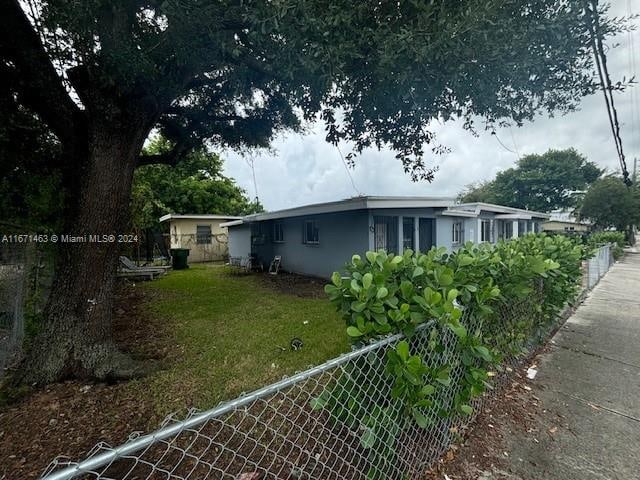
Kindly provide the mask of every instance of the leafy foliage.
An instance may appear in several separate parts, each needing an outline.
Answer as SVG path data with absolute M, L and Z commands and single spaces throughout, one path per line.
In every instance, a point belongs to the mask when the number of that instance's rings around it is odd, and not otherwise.
M 133 225 L 139 228 L 153 228 L 157 226 L 159 217 L 167 213 L 200 214 L 245 215 L 262 211 L 262 207 L 259 203 L 251 202 L 246 196 L 245 192 L 231 179 L 222 174 L 222 160 L 219 156 L 204 149 L 200 149 L 190 153 L 174 167 L 163 165 L 146 165 L 136 169 L 132 191 L 131 214 Z M 158 138 L 145 149 L 148 155 L 161 154 L 171 149 L 171 144 L 162 138 Z
M 57 229 L 61 223 L 64 194 L 60 169 L 61 151 L 60 144 L 47 127 L 39 118 L 17 104 L 12 91 L 5 97 L 0 96 L 0 182 L 0 217 L 3 221 L 18 224 L 23 227 Z
M 403 422 L 410 418 L 423 428 L 429 425 L 429 418 L 471 414 L 473 399 L 483 394 L 490 385 L 490 376 L 501 367 L 506 357 L 520 354 L 553 323 L 558 313 L 576 293 L 581 272 L 581 261 L 587 254 L 585 247 L 565 236 L 529 235 L 495 245 L 468 243 L 455 253 L 447 253 L 444 248 L 435 248 L 424 254 L 406 250 L 403 255 L 388 254 L 383 251 L 366 253 L 366 259 L 355 254 L 347 268 L 349 275 L 344 277 L 335 272 L 325 290 L 346 321 L 348 334 L 356 346 L 393 333 L 402 333 L 407 338 L 388 353 L 384 375 L 372 367 L 358 368 L 355 376 L 349 375 L 324 392 L 316 402 L 316 407 L 327 408 L 337 420 L 351 427 L 362 421 L 374 430 L 362 442 L 364 446 L 374 445 L 375 425 L 370 416 L 374 411 Z M 377 386 L 384 381 L 393 382 L 391 398 L 382 398 L 380 393 L 362 395 L 370 400 L 369 404 L 342 398 L 356 391 L 381 391 Z M 412 341 L 416 328 L 426 328 L 429 333 L 428 359 L 412 349 Z M 525 305 L 527 314 L 519 318 L 506 319 L 499 312 L 515 304 Z M 370 477 L 377 478 L 375 464 Z M 443 355 L 453 350 L 457 355 Z M 359 385 L 357 390 L 347 382 Z M 452 400 L 450 392 L 458 392 Z
M 602 174 L 602 170 L 573 149 L 565 150 L 550 150 L 541 155 L 533 154 L 523 156 L 514 167 L 498 173 L 494 180 L 470 186 L 459 196 L 463 202 L 482 202 L 495 203 L 508 206 L 545 212 L 557 209 L 564 209 L 576 206 L 579 192 L 584 190 Z
M 612 253 L 615 260 L 621 258 L 624 253 L 623 249 L 626 244 L 626 237 L 624 232 L 612 231 L 605 231 L 601 232 L 595 232 L 588 236 L 588 244 L 593 247 L 597 247 L 604 244 L 608 243 L 612 244 Z
M 95 0 L 87 3 L 40 1 L 42 35 L 50 58 L 71 73 L 69 80 L 85 102 L 91 87 L 110 85 L 118 103 L 142 99 L 158 107 L 157 128 L 183 148 L 199 147 L 205 139 L 230 147 L 267 146 L 278 130 L 300 128 L 296 109 L 309 121 L 319 114 L 326 123 L 328 141 L 351 140 L 356 153 L 368 147 L 390 146 L 413 176 L 431 178 L 434 171 L 422 162 L 423 145 L 429 144 L 436 153 L 446 149 L 436 142 L 433 129 L 425 128 L 433 119 L 463 118 L 466 127 L 473 130 L 474 118 L 483 117 L 491 126 L 508 119 L 520 124 L 540 112 L 573 111 L 579 98 L 594 91 L 588 29 L 584 21 L 584 6 L 581 1 L 529 0 L 467 0 L 459 2 L 408 2 L 371 4 L 344 0 L 299 2 L 295 0 L 231 2 L 227 1 L 152 1 L 134 2 Z M 603 6 L 601 30 L 606 37 L 621 29 L 621 21 L 608 19 Z
M 586 193 L 578 213 L 582 219 L 589 219 L 596 227 L 604 229 L 613 227 L 622 232 L 626 231 L 631 225 L 637 224 L 640 220 L 640 194 L 637 187 L 630 188 L 625 185 L 621 178 L 614 176 L 607 176 L 594 183 Z

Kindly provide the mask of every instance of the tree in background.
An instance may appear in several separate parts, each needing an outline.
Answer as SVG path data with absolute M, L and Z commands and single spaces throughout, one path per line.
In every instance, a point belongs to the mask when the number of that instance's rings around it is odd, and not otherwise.
M 204 144 L 237 148 L 267 147 L 279 131 L 300 129 L 302 120 L 312 121 L 320 117 L 326 124 L 328 142 L 350 141 L 356 154 L 368 147 L 390 146 L 412 177 L 433 179 L 433 170 L 424 162 L 424 145 L 442 152 L 429 125 L 435 119 L 462 118 L 470 130 L 479 116 L 491 126 L 507 120 L 520 124 L 541 112 L 571 111 L 582 96 L 595 91 L 586 7 L 582 0 L 466 0 L 455 2 L 366 2 L 309 0 L 248 1 L 216 0 L 94 0 L 90 2 L 30 1 L 31 21 L 18 0 L 0 0 L 0 69 L 3 89 L 9 84 L 21 106 L 37 115 L 56 136 L 61 148 L 61 183 L 68 194 L 62 207 L 65 232 L 100 235 L 123 233 L 128 223 L 130 195 L 135 168 L 144 164 L 173 164 Z M 111 337 L 113 292 L 119 248 L 117 244 L 61 244 L 54 281 L 39 335 L 33 342 L 22 369 L 22 380 L 39 385 L 67 377 L 124 378 L 134 375 L 136 366 L 115 347 Z M 155 128 L 174 146 L 170 152 L 141 156 L 144 142 Z M 603 6 L 601 30 L 606 37 L 619 31 L 621 22 L 607 18 Z
M 558 209 L 574 208 L 577 204 L 579 196 L 587 187 L 602 175 L 603 171 L 572 148 L 564 150 L 549 150 L 542 155 L 534 154 L 523 156 L 514 167 L 498 173 L 494 180 L 471 186 L 459 196 L 463 202 L 479 201 L 532 210 L 546 212 Z
M 2 222 L 14 224 L 24 228 L 44 229 L 58 231 L 62 223 L 62 207 L 64 203 L 64 192 L 61 188 L 61 176 L 59 168 L 61 160 L 61 145 L 47 126 L 34 114 L 20 105 L 16 100 L 15 91 L 8 90 L 0 93 L 0 218 Z
M 218 155 L 207 151 L 205 147 L 189 152 L 175 167 L 160 164 L 141 166 L 134 174 L 131 203 L 131 222 L 134 229 L 147 230 L 159 230 L 159 217 L 168 213 L 214 214 L 229 215 L 246 215 L 263 211 L 262 205 L 248 199 L 245 192 L 231 179 L 222 174 L 223 161 Z M 145 150 L 148 155 L 159 155 L 170 151 L 172 145 L 161 137 L 151 143 Z
M 619 176 L 608 176 L 596 181 L 585 194 L 579 212 L 580 219 L 589 219 L 598 229 L 614 228 L 619 231 L 628 233 L 631 226 L 636 225 L 640 222 L 640 195 L 637 187 L 628 188 Z

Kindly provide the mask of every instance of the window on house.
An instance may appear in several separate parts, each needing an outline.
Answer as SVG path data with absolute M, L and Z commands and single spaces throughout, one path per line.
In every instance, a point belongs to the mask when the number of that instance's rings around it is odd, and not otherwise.
M 308 244 L 319 244 L 319 229 L 316 220 L 308 220 L 304 222 L 303 239 L 303 243 Z
M 415 236 L 414 227 L 414 217 L 403 217 L 403 250 L 409 249 L 414 250 L 414 240 Z
M 265 232 L 265 228 L 263 226 L 263 222 L 259 222 L 251 224 L 251 241 L 252 245 L 263 245 L 268 237 Z
M 396 252 L 398 251 L 398 217 L 390 216 L 374 216 L 374 247 L 376 251 L 383 250 L 389 253 Z
M 489 220 L 482 220 L 481 223 L 481 242 L 491 242 L 491 221 Z
M 523 220 L 519 220 L 518 223 L 518 236 L 521 236 L 526 235 L 527 231 L 527 222 Z
M 459 221 L 453 223 L 452 228 L 452 242 L 455 246 L 456 245 L 463 243 L 463 223 Z
M 273 238 L 273 242 L 280 243 L 284 242 L 284 236 L 283 223 L 281 222 L 275 222 L 274 225 Z
M 196 244 L 210 244 L 212 235 L 211 230 L 211 225 L 197 225 L 196 230 Z
M 504 239 L 507 240 L 511 239 L 513 236 L 513 222 L 509 220 L 504 222 Z

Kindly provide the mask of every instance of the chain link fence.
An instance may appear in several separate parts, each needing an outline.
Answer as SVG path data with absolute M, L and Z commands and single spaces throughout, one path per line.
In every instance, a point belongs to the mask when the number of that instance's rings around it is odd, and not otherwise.
M 585 262 L 584 271 L 585 269 L 583 286 L 588 290 L 592 289 L 609 269 L 614 262 L 612 248 L 612 244 L 605 244 L 598 248 L 595 253 L 594 256 Z
M 80 462 L 58 457 L 42 476 L 48 480 L 66 480 L 74 478 L 126 480 L 159 479 L 220 479 L 241 480 L 286 479 L 419 479 L 449 447 L 474 416 L 447 417 L 439 415 L 435 408 L 422 411 L 427 420 L 427 428 L 422 428 L 404 414 L 402 405 L 391 393 L 393 381 L 385 372 L 387 352 L 405 338 L 401 335 L 395 335 L 372 344 L 367 345 L 308 370 L 204 412 L 194 412 L 179 421 L 170 416 L 156 432 L 142 436 L 133 435 L 127 443 L 116 447 L 100 443 Z M 511 343 L 523 321 L 530 325 L 529 334 L 493 375 L 492 384 L 496 390 L 511 378 L 508 374 L 528 359 L 524 352 L 531 352 L 550 335 L 562 320 L 542 328 L 537 313 L 544 298 L 538 292 L 521 301 L 502 305 L 489 325 L 482 325 L 470 311 L 465 312 L 463 322 L 471 330 L 482 328 L 487 335 Z M 422 355 L 429 367 L 454 365 L 449 374 L 450 386 L 436 390 L 434 402 L 446 410 L 454 404 L 462 374 L 455 333 L 445 330 L 444 349 L 436 352 L 429 347 L 431 326 L 428 322 L 420 326 L 411 340 L 411 351 Z M 599 277 L 609 266 L 605 250 L 597 264 Z M 484 402 L 490 401 L 492 394 L 488 393 L 473 402 L 474 412 L 478 412 Z M 589 278 L 597 263 L 587 262 L 585 273 Z
M 14 244 L 0 244 L 0 374 L 0 381 L 3 377 L 7 368 L 15 362 L 21 353 L 21 347 L 24 335 L 25 321 L 26 288 L 28 279 L 29 266 L 31 257 L 30 250 L 26 245 Z

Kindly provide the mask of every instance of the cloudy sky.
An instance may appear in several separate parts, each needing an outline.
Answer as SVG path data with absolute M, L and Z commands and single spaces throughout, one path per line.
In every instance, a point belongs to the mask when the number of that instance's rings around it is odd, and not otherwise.
M 449 147 L 451 152 L 441 156 L 431 156 L 428 161 L 440 167 L 433 182 L 412 182 L 391 151 L 368 150 L 358 158 L 356 167 L 350 170 L 355 189 L 351 182 L 337 148 L 325 142 L 322 124 L 316 124 L 307 135 L 286 134 L 273 143 L 273 151 L 256 153 L 249 157 L 242 157 L 233 152 L 224 152 L 226 174 L 231 177 L 254 198 L 255 190 L 250 163 L 254 165 L 259 199 L 268 211 L 312 203 L 337 200 L 357 195 L 455 195 L 469 183 L 493 178 L 497 172 L 513 165 L 520 155 L 543 152 L 550 148 L 559 149 L 573 147 L 604 168 L 616 171 L 618 162 L 602 93 L 598 92 L 582 101 L 580 111 L 556 118 L 541 117 L 519 128 L 502 129 L 496 134 L 504 146 L 490 133 L 481 133 L 480 137 L 474 137 L 455 122 L 433 125 L 440 143 Z M 629 170 L 633 169 L 633 158 L 637 156 L 640 164 L 640 82 L 635 87 L 614 96 L 621 124 L 621 133 Z M 640 74 L 632 70 L 640 68 L 640 30 L 629 34 L 623 33 L 612 42 L 620 45 L 608 52 L 608 65 L 613 82 Z M 629 11 L 640 15 L 640 0 L 613 0 L 610 15 L 623 16 Z M 340 148 L 345 155 L 349 150 L 349 145 Z

